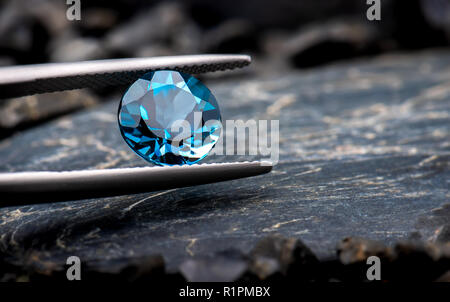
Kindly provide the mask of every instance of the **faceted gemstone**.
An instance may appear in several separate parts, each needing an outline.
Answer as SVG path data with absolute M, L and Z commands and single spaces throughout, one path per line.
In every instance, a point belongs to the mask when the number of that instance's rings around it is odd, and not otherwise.
M 123 96 L 119 107 L 118 118 L 121 134 L 129 146 L 139 155 L 149 161 L 158 165 L 176 165 L 193 164 L 206 157 L 219 138 L 221 130 L 221 120 L 219 108 L 216 100 L 208 88 L 197 79 L 189 75 L 177 71 L 163 70 L 148 73 L 144 75 L 131 85 Z

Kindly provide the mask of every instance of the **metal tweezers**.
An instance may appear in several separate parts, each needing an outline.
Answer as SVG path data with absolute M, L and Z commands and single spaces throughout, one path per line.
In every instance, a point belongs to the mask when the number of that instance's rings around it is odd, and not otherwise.
M 217 182 L 259 175 L 270 172 L 273 167 L 269 162 L 246 162 L 200 164 L 189 166 L 125 168 L 113 169 L 54 172 L 42 171 L 28 172 L 0 173 L 0 206 L 81 199 L 148 192 Z M 146 72 L 165 69 L 176 70 L 194 74 L 245 67 L 251 63 L 251 57 L 244 55 L 192 55 L 182 56 L 104 60 L 64 63 L 41 64 L 6 67 L 0 68 L 0 99 L 11 98 L 42 93 L 84 88 L 95 88 L 130 84 Z

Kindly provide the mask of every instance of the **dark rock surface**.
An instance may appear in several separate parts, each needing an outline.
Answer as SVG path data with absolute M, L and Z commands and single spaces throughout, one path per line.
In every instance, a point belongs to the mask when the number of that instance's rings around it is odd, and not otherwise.
M 257 243 L 250 253 L 250 259 L 249 272 L 261 280 L 267 279 L 279 275 L 287 275 L 299 280 L 306 280 L 313 279 L 318 265 L 318 260 L 312 252 L 300 241 L 293 238 L 284 238 L 278 235 L 268 237 L 264 238 Z
M 441 50 L 410 55 L 391 55 L 369 60 L 344 63 L 311 71 L 280 73 L 234 79 L 230 77 L 209 82 L 209 86 L 219 101 L 224 119 L 280 119 L 280 160 L 271 174 L 223 183 L 129 196 L 0 208 L 0 265 L 6 271 L 19 266 L 30 271 L 48 272 L 63 267 L 67 256 L 78 255 L 85 265 L 96 270 L 160 254 L 164 257 L 166 271 L 173 272 L 184 266 L 184 277 L 188 276 L 197 262 L 205 267 L 209 258 L 223 251 L 234 249 L 233 257 L 221 256 L 225 265 L 234 262 L 228 277 L 238 278 L 243 260 L 237 254 L 248 255 L 260 239 L 274 233 L 301 240 L 321 262 L 336 258 L 336 245 L 345 237 L 362 237 L 380 241 L 384 245 L 390 245 L 399 240 L 417 238 L 424 242 L 443 244 L 447 242 L 450 217 L 449 179 L 450 139 L 450 54 Z M 71 115 L 8 138 L 0 143 L 0 171 L 72 170 L 79 169 L 141 166 L 147 165 L 130 150 L 120 136 L 116 122 L 118 97 L 105 104 Z M 235 161 L 257 159 L 251 156 L 210 156 L 205 162 Z M 275 262 L 274 271 L 284 272 L 281 258 L 264 256 L 265 265 Z M 406 249 L 396 248 L 394 254 L 408 254 Z M 149 270 L 160 266 L 151 260 Z
M 59 94 L 53 94 L 49 93 L 29 96 L 15 99 L 3 100 L 0 103 L 0 138 L 8 136 L 16 132 L 49 120 L 56 117 L 84 108 L 91 107 L 99 102 L 98 98 L 87 90 L 74 90 L 63 92 Z

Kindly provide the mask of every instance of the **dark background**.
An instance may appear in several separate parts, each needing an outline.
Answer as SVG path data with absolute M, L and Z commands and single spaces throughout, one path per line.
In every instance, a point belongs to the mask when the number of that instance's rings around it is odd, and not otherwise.
M 2 65 L 52 62 L 124 57 L 223 52 L 243 52 L 266 57 L 281 57 L 288 65 L 299 68 L 315 66 L 340 59 L 389 51 L 444 46 L 448 46 L 450 37 L 449 0 L 381 0 L 382 21 L 369 22 L 365 17 L 368 6 L 364 0 L 324 0 L 314 1 L 264 0 L 230 1 L 222 0 L 150 1 L 126 0 L 112 1 L 81 1 L 81 21 L 67 21 L 65 12 L 68 7 L 64 1 L 38 0 L 30 1 L 16 0 L 12 1 L 2 1 L 0 11 L 0 61 Z

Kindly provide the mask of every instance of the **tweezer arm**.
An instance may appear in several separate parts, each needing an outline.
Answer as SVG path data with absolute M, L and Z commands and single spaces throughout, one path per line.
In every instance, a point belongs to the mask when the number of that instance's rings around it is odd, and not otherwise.
M 116 169 L 92 170 L 57 172 L 34 172 L 0 173 L 0 207 L 9 205 L 28 204 L 32 203 L 69 200 L 139 193 L 204 184 L 254 176 L 270 172 L 273 166 L 268 162 L 242 162 L 238 163 L 229 163 L 207 164 L 188 166 L 160 167 L 126 168 Z
M 176 56 L 104 60 L 64 63 L 57 63 L 0 67 L 0 98 L 11 98 L 41 93 L 84 88 L 95 88 L 130 84 L 143 74 L 149 71 L 165 69 L 177 70 L 193 74 L 238 68 L 251 64 L 251 58 L 246 55 L 190 55 L 188 56 Z
M 269 172 L 272 168 L 269 163 L 245 162 L 241 163 L 209 164 L 178 167 L 156 167 L 56 172 L 34 172 L 0 173 L 0 206 L 79 199 L 145 192 L 203 184 L 253 176 Z M 10 98 L 40 93 L 82 88 L 93 88 L 129 84 L 148 71 L 167 69 L 177 70 L 195 74 L 213 71 L 237 68 L 250 64 L 251 58 L 245 55 L 194 55 L 186 56 L 123 59 L 17 66 L 0 68 L 0 98 Z

